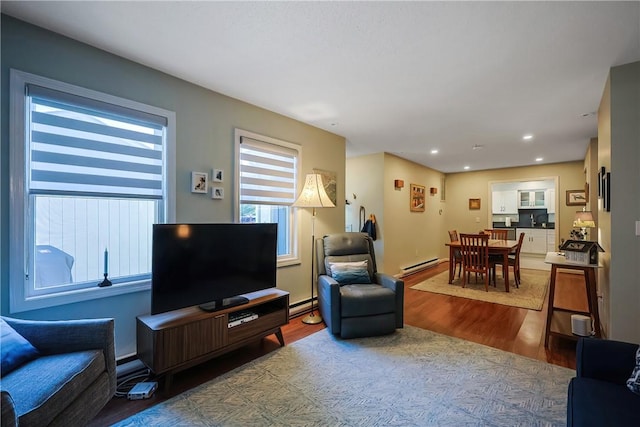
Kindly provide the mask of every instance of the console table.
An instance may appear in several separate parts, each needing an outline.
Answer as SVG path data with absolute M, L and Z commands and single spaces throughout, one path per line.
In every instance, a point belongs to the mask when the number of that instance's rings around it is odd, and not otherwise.
M 173 374 L 253 342 L 269 335 L 275 334 L 281 346 L 285 346 L 281 327 L 289 322 L 289 293 L 276 288 L 272 288 L 242 295 L 249 299 L 249 303 L 213 312 L 207 312 L 195 306 L 153 315 L 137 316 L 137 357 L 156 375 L 164 375 L 164 389 L 170 388 Z M 234 312 L 248 310 L 258 315 L 257 319 L 229 328 L 229 315 Z
M 595 337 L 601 337 L 601 331 L 596 290 L 596 277 L 595 272 L 599 265 L 588 265 L 575 263 L 567 260 L 564 256 L 560 255 L 556 252 L 548 252 L 545 259 L 545 263 L 551 264 L 551 275 L 550 279 L 548 309 L 545 333 L 545 341 L 544 346 L 548 348 L 549 338 L 552 335 L 577 340 L 577 336 L 572 334 L 571 321 L 571 314 L 580 314 L 588 316 L 593 319 Z M 578 270 L 584 273 L 586 292 L 588 303 L 588 312 L 554 307 L 555 287 L 557 272 L 557 268 L 564 269 Z

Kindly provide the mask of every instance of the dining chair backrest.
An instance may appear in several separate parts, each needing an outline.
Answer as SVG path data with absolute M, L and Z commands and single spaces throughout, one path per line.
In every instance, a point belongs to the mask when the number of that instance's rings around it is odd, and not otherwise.
M 519 237 L 518 244 L 516 248 L 515 255 L 515 262 L 519 264 L 519 259 L 522 246 L 525 235 L 525 234 L 526 233 L 522 232 Z
M 450 241 L 453 242 L 458 241 L 459 239 L 458 233 L 457 230 L 451 230 L 447 233 L 449 233 Z
M 488 243 L 489 239 L 489 235 L 484 233 L 478 234 L 459 234 L 463 261 L 463 268 L 465 272 L 472 272 L 487 273 L 489 269 Z
M 490 239 L 499 240 L 507 240 L 508 236 L 508 230 L 506 229 L 485 229 L 484 231 L 485 233 L 490 235 Z

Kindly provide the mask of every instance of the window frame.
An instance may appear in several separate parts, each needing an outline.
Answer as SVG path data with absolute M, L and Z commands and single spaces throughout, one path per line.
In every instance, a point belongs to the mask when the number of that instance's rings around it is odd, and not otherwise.
M 297 157 L 295 178 L 296 196 L 298 196 L 301 171 L 302 159 L 302 146 L 297 144 L 269 137 L 241 129 L 236 128 L 234 132 L 235 148 L 234 157 L 236 167 L 234 173 L 234 181 L 236 190 L 234 192 L 234 222 L 240 222 L 240 146 L 243 137 L 278 146 L 297 151 Z M 289 204 L 289 220 L 290 228 L 289 232 L 291 253 L 284 256 L 278 256 L 277 261 L 277 266 L 281 267 L 299 264 L 301 263 L 299 247 L 300 224 L 298 210 L 293 208 Z
M 29 137 L 29 129 L 26 122 L 28 105 L 26 86 L 32 84 L 83 97 L 161 116 L 167 119 L 165 151 L 163 157 L 163 214 L 164 222 L 175 222 L 175 144 L 176 116 L 174 112 L 127 99 L 14 69 L 10 69 L 9 103 L 10 107 L 9 129 L 10 145 L 10 167 L 9 171 L 10 187 L 9 202 L 10 200 L 9 273 L 10 313 L 14 313 L 62 305 L 135 292 L 150 290 L 151 284 L 150 279 L 119 283 L 106 287 L 83 288 L 29 297 L 28 287 L 35 286 L 35 281 L 24 280 L 29 258 L 35 256 L 35 243 L 31 242 L 35 225 L 28 225 L 33 213 L 27 211 L 29 207 L 29 195 L 26 189 L 28 167 L 26 163 Z

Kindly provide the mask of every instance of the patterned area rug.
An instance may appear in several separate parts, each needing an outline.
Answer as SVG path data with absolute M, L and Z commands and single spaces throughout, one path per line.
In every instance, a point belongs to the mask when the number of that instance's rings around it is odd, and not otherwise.
M 550 275 L 548 271 L 521 269 L 521 283 L 519 288 L 514 287 L 513 272 L 510 270 L 510 291 L 506 294 L 504 282 L 499 269 L 497 275 L 496 288 L 490 283 L 488 292 L 485 291 L 484 282 L 475 283 L 475 277 L 472 273 L 471 283 L 467 283 L 465 288 L 462 288 L 462 278 L 455 277 L 453 284 L 448 284 L 448 270 L 411 287 L 413 289 L 483 301 L 504 305 L 536 310 L 541 311 L 548 287 Z
M 292 344 L 275 351 L 204 384 L 120 422 L 119 426 L 449 426 L 566 426 L 567 386 L 575 371 L 503 351 L 409 326 L 405 327 L 388 336 L 346 340 L 337 339 L 325 329 Z

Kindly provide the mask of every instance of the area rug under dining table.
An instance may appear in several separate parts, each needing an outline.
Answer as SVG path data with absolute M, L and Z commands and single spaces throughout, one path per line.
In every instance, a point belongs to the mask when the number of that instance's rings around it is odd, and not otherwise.
M 444 272 L 423 281 L 411 287 L 413 289 L 494 303 L 540 311 L 543 306 L 548 287 L 550 275 L 548 271 L 528 269 L 521 269 L 521 283 L 518 288 L 512 282 L 509 293 L 505 292 L 504 280 L 498 270 L 495 288 L 490 282 L 488 293 L 485 289 L 484 282 L 479 279 L 476 283 L 474 274 L 463 289 L 462 285 L 462 275 L 459 279 L 456 275 L 452 285 L 448 283 L 449 272 Z
M 567 383 L 576 373 L 572 370 L 437 333 L 409 326 L 387 336 L 345 340 L 334 337 L 325 329 L 264 356 L 197 387 L 120 422 L 117 426 L 446 426 L 561 426 L 566 424 Z

